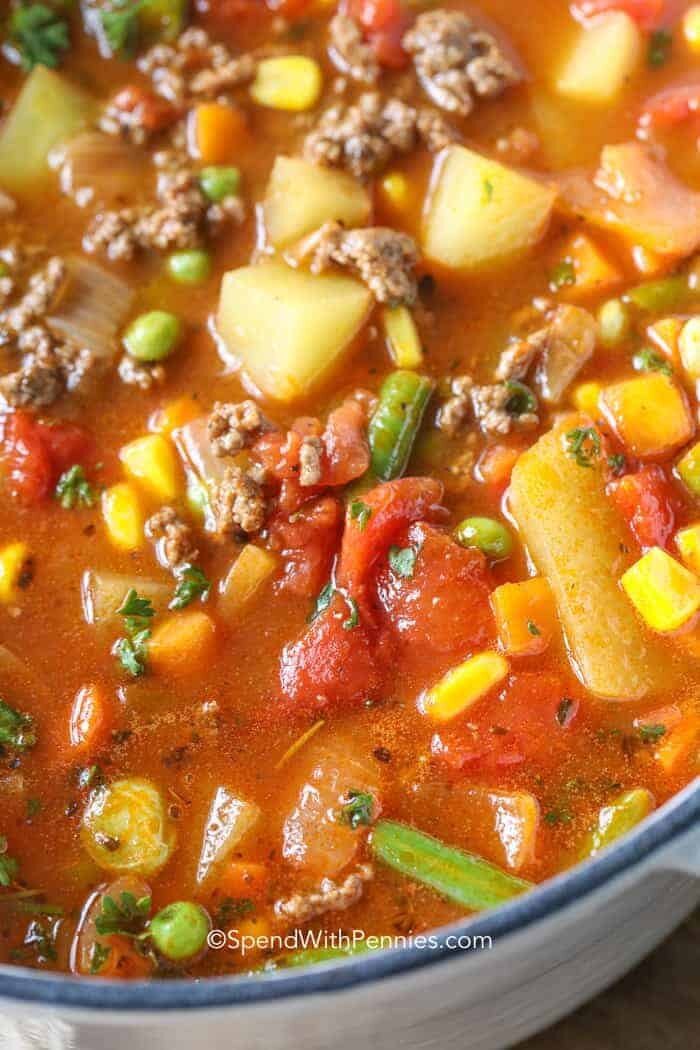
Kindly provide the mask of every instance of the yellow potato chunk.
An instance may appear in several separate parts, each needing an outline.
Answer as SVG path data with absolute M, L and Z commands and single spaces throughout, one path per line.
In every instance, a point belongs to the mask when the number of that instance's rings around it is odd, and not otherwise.
M 160 870 L 167 863 L 175 844 L 175 831 L 168 820 L 163 796 L 155 784 L 145 778 L 133 777 L 117 781 L 101 788 L 93 794 L 84 813 L 81 831 L 82 844 L 94 862 L 100 867 L 109 871 L 149 876 Z
M 425 693 L 420 702 L 422 712 L 432 720 L 438 722 L 448 722 L 474 704 L 507 676 L 509 669 L 508 661 L 499 653 L 489 651 L 477 654 L 447 673 L 439 683 Z
M 144 519 L 139 494 L 135 486 L 124 481 L 110 487 L 102 494 L 101 507 L 108 535 L 111 541 L 118 549 L 135 550 L 144 545 Z
M 675 543 L 682 560 L 687 567 L 696 574 L 700 575 L 700 522 L 679 530 L 675 537 Z
M 611 103 L 622 92 L 629 78 L 639 65 L 643 51 L 643 37 L 640 29 L 630 16 L 622 12 L 613 11 L 600 16 L 581 28 L 574 45 L 556 79 L 556 91 L 569 99 L 596 104 Z
M 462 270 L 478 269 L 532 247 L 544 235 L 556 198 L 555 189 L 462 146 L 453 146 L 439 154 L 424 215 L 424 250 L 428 257 L 449 267 Z
M 583 468 L 570 453 L 566 437 L 574 428 L 587 425 L 586 417 L 567 417 L 518 458 L 511 478 L 510 507 L 529 553 L 540 574 L 546 577 L 552 589 L 573 667 L 585 686 L 597 695 L 610 698 L 641 698 L 669 676 L 668 660 L 642 626 L 617 583 L 624 566 L 621 553 L 630 543 L 626 526 L 606 496 L 604 475 L 598 460 Z
M 660 548 L 656 547 L 646 552 L 622 577 L 620 582 L 630 600 L 649 627 L 658 632 L 673 631 L 689 621 L 700 607 L 700 579 Z
M 218 331 L 230 355 L 239 361 L 248 376 L 264 395 L 275 400 L 291 402 L 307 394 L 326 380 L 337 366 L 368 315 L 372 302 L 372 295 L 363 284 L 351 278 L 335 274 L 316 276 L 293 269 L 281 262 L 274 261 L 230 271 L 223 278 L 217 320 Z
M 344 172 L 328 169 L 295 157 L 277 156 L 272 169 L 263 202 L 263 218 L 266 236 L 270 243 L 277 248 L 285 246 L 316 230 L 327 221 L 338 221 L 348 227 L 364 226 L 370 218 L 371 201 L 367 190 L 355 179 Z
M 687 443 L 693 435 L 694 424 L 687 400 L 681 388 L 669 376 L 656 372 L 620 382 L 604 389 L 599 400 L 601 410 L 623 444 L 635 455 L 641 458 L 654 457 L 672 452 Z
M 132 479 L 141 485 L 153 495 L 165 501 L 173 501 L 178 495 L 181 488 L 181 472 L 172 443 L 163 435 L 155 434 L 139 438 L 122 447 L 119 457 L 126 471 Z
M 18 585 L 20 578 L 29 558 L 29 548 L 23 541 L 17 541 L 7 545 L 0 550 L 0 603 L 8 604 L 16 600 L 19 594 Z

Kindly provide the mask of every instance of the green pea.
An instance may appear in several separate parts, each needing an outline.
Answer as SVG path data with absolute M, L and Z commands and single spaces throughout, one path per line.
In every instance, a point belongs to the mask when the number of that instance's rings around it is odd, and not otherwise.
M 499 561 L 508 557 L 513 550 L 513 540 L 510 531 L 499 521 L 485 517 L 470 517 L 460 523 L 455 532 L 456 539 L 463 547 L 480 549 L 491 561 Z
M 181 327 L 178 318 L 172 313 L 156 310 L 139 316 L 130 325 L 123 337 L 123 343 L 129 354 L 138 360 L 148 362 L 156 362 L 168 357 L 175 349 L 181 338 Z
M 214 202 L 218 202 L 229 196 L 238 194 L 240 188 L 241 174 L 238 168 L 230 166 L 210 166 L 205 168 L 200 172 L 199 183 L 204 195 Z
M 602 304 L 598 312 L 598 319 L 601 343 L 608 348 L 613 348 L 623 341 L 629 333 L 631 328 L 631 321 L 628 308 L 620 299 L 612 299 Z
M 211 258 L 206 251 L 194 249 L 172 253 L 167 260 L 167 270 L 172 279 L 181 284 L 192 285 L 201 284 L 207 280 L 211 271 Z
M 168 959 L 178 962 L 189 959 L 197 955 L 204 949 L 211 926 L 209 915 L 200 905 L 189 901 L 178 901 L 166 906 L 155 915 L 150 924 L 150 934 L 155 948 Z

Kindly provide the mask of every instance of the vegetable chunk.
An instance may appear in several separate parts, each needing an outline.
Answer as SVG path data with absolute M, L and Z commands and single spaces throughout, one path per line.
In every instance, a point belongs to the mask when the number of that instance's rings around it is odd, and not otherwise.
M 605 496 L 603 474 L 597 461 L 583 468 L 571 454 L 566 436 L 586 419 L 572 416 L 555 427 L 519 458 L 513 472 L 510 493 L 511 508 L 533 561 L 552 588 L 574 668 L 585 685 L 596 695 L 609 698 L 642 697 L 668 676 L 668 663 L 639 623 L 617 583 L 624 566 L 621 553 L 630 544 L 626 527 Z
M 337 221 L 349 228 L 365 225 L 370 217 L 371 201 L 365 188 L 348 174 L 324 168 L 297 157 L 278 156 L 273 165 L 263 204 L 263 218 L 266 235 L 272 245 L 278 248 L 283 247 L 316 230 L 326 222 Z
M 600 407 L 620 439 L 637 457 L 644 458 L 668 455 L 688 442 L 694 431 L 694 424 L 686 398 L 680 387 L 670 378 L 658 371 L 613 385 L 603 390 L 600 400 Z
M 630 76 L 639 66 L 643 50 L 643 37 L 639 28 L 630 16 L 621 11 L 613 11 L 597 18 L 591 23 L 581 28 L 579 35 L 556 80 L 556 90 L 562 95 L 580 101 L 597 104 L 610 103 L 622 92 Z
M 254 384 L 268 397 L 285 402 L 294 401 L 322 383 L 339 363 L 343 354 L 367 317 L 372 299 L 370 291 L 358 281 L 339 275 L 316 276 L 294 270 L 282 263 L 270 262 L 231 271 L 223 278 L 217 321 L 218 330 L 230 355 L 237 358 Z
M 661 632 L 673 631 L 689 621 L 700 607 L 700 582 L 696 576 L 660 548 L 655 547 L 650 550 L 623 575 L 621 584 L 630 600 L 647 624 L 654 630 Z
M 160 870 L 167 863 L 175 844 L 175 833 L 168 820 L 164 801 L 160 791 L 150 780 L 134 777 L 117 781 L 95 792 L 84 813 L 81 835 L 83 845 L 96 864 L 109 871 L 150 875 Z
M 453 146 L 441 153 L 436 163 L 424 218 L 424 249 L 428 257 L 449 267 L 464 270 L 477 269 L 532 247 L 545 232 L 556 198 L 556 191 L 548 186 L 462 146 Z

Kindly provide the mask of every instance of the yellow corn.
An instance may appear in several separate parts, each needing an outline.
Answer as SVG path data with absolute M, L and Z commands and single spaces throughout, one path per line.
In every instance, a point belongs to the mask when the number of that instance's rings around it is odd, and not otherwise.
M 697 497 L 700 497 L 700 442 L 696 442 L 685 454 L 676 465 L 677 472 L 681 479 L 692 494 Z
M 448 722 L 471 706 L 505 678 L 509 671 L 508 661 L 499 653 L 489 651 L 475 655 L 446 674 L 438 684 L 424 694 L 421 705 L 423 713 L 433 720 L 439 722 Z
M 413 318 L 407 307 L 402 305 L 395 307 L 385 307 L 382 312 L 382 320 L 391 356 L 394 363 L 399 368 L 413 369 L 420 366 L 423 361 L 423 353 L 419 335 Z
M 201 414 L 201 408 L 193 398 L 185 396 L 170 402 L 155 412 L 149 423 L 149 429 L 157 433 L 168 435 L 173 431 L 183 426 Z
M 322 89 L 322 75 L 320 65 L 312 59 L 302 55 L 289 55 L 263 59 L 258 65 L 256 76 L 250 88 L 250 95 L 256 103 L 271 108 L 289 111 L 303 111 L 313 106 L 318 99 Z
M 700 575 L 700 522 L 679 530 L 675 537 L 675 543 L 682 560 L 687 567 L 693 572 Z
M 141 437 L 122 447 L 119 454 L 120 459 L 128 475 L 159 499 L 170 501 L 176 498 L 180 490 L 180 470 L 173 447 L 169 440 L 160 434 Z
M 107 489 L 102 496 L 102 513 L 110 540 L 117 547 L 124 550 L 135 550 L 142 546 L 144 541 L 143 516 L 139 494 L 135 486 L 127 482 L 121 482 Z
M 220 612 L 227 617 L 233 617 L 241 611 L 259 588 L 277 569 L 278 561 L 274 555 L 266 550 L 249 542 L 241 551 L 222 586 L 219 607 Z
M 686 12 L 683 18 L 682 27 L 683 35 L 686 42 L 691 51 L 696 54 L 700 54 L 700 3 L 690 7 Z
M 29 548 L 25 543 L 18 541 L 6 546 L 0 550 L 0 603 L 7 604 L 15 600 L 18 595 L 18 582 L 29 557 Z
M 575 389 L 573 395 L 574 406 L 581 412 L 595 419 L 598 410 L 598 402 L 601 392 L 601 385 L 596 382 L 587 382 L 578 385 Z
M 601 395 L 601 409 L 621 440 L 633 454 L 642 458 L 649 456 L 654 457 L 672 452 L 688 442 L 694 431 L 694 424 L 686 398 L 682 390 L 674 380 L 659 372 L 654 372 L 615 384 L 604 389 Z
M 700 316 L 696 316 L 685 322 L 678 337 L 678 348 L 683 366 L 689 378 L 694 381 L 700 380 Z
M 379 185 L 381 195 L 387 204 L 398 211 L 404 211 L 409 207 L 411 196 L 409 182 L 406 176 L 400 172 L 390 172 L 381 179 Z
M 660 548 L 654 547 L 643 555 L 622 577 L 620 582 L 627 595 L 648 626 L 659 632 L 673 631 L 689 621 L 700 607 L 700 581 L 695 575 Z

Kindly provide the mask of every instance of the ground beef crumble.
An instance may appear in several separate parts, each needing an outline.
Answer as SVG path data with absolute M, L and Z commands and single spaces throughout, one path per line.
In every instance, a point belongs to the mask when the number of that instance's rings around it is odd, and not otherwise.
M 296 923 L 304 923 L 330 911 L 339 911 L 346 910 L 360 899 L 364 891 L 364 884 L 374 877 L 373 866 L 362 863 L 356 871 L 350 874 L 339 884 L 329 878 L 323 879 L 318 891 L 306 894 L 297 893 L 286 899 L 278 899 L 275 904 L 275 912 L 278 918 L 286 919 Z
M 299 451 L 299 464 L 300 468 L 299 483 L 302 487 L 311 487 L 319 484 L 322 476 L 322 458 L 324 447 L 321 438 L 312 434 L 308 434 L 303 437 Z
M 369 287 L 378 301 L 392 305 L 414 304 L 417 294 L 417 282 L 414 270 L 419 257 L 418 248 L 410 236 L 392 229 L 383 227 L 362 228 L 347 230 L 337 223 L 326 223 L 318 232 L 311 264 L 312 273 L 321 272 L 332 264 L 353 269 Z
M 192 99 L 217 97 L 251 81 L 255 77 L 257 62 L 251 54 L 235 56 L 224 43 L 212 42 L 208 34 L 200 27 L 190 27 L 182 33 L 172 45 L 157 44 L 144 54 L 138 61 L 139 70 L 151 78 L 154 89 L 157 93 L 173 102 L 179 103 Z
M 416 72 L 424 89 L 434 103 L 442 109 L 464 116 L 470 115 L 477 97 L 494 98 L 521 79 L 519 74 L 492 34 L 476 27 L 467 15 L 458 11 L 440 9 L 421 13 L 403 39 L 403 46 L 413 56 Z
M 212 497 L 212 507 L 217 535 L 222 536 L 254 533 L 261 529 L 265 520 L 267 509 L 266 501 L 261 482 L 238 466 L 228 466 L 221 481 L 216 485 Z
M 217 457 L 233 455 L 249 446 L 265 425 L 264 417 L 255 401 L 248 399 L 240 403 L 216 402 L 208 419 L 208 436 L 212 449 Z
M 539 418 L 535 412 L 516 414 L 509 410 L 509 403 L 513 397 L 513 391 L 507 382 L 483 385 L 476 385 L 470 376 L 460 376 L 453 379 L 451 386 L 451 395 L 441 406 L 437 419 L 437 426 L 451 437 L 457 436 L 472 415 L 485 434 L 503 436 L 515 429 L 528 429 L 539 424 Z
M 194 543 L 192 528 L 182 520 L 174 508 L 169 506 L 165 506 L 148 519 L 145 528 L 146 537 L 156 545 L 159 561 L 173 573 L 178 573 L 185 565 L 195 563 L 199 553 Z
M 449 127 L 440 115 L 430 110 L 417 110 L 396 98 L 384 101 L 378 93 L 369 92 L 361 95 L 354 105 L 339 104 L 326 110 L 315 127 L 306 138 L 303 149 L 306 157 L 315 163 L 344 168 L 357 177 L 364 178 L 372 177 L 386 167 L 395 153 L 408 153 L 415 147 L 418 137 L 432 150 L 438 150 L 457 139 L 457 132 Z
M 341 12 L 334 16 L 329 25 L 329 56 L 338 70 L 356 81 L 370 85 L 375 83 L 379 77 L 380 67 L 372 47 L 365 41 L 361 26 L 351 17 Z
M 149 364 L 139 362 L 126 352 L 121 358 L 117 367 L 117 371 L 120 378 L 125 384 L 137 387 L 146 392 L 165 380 L 165 368 L 159 364 Z
M 524 337 L 512 341 L 502 353 L 495 374 L 496 379 L 501 381 L 522 380 L 537 361 L 535 378 L 544 400 L 556 402 L 593 354 L 597 337 L 597 324 L 593 315 L 584 308 L 569 304 L 549 305 L 545 302 L 544 323 Z

